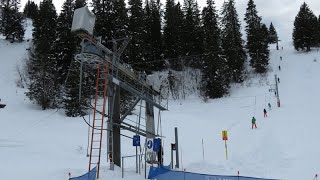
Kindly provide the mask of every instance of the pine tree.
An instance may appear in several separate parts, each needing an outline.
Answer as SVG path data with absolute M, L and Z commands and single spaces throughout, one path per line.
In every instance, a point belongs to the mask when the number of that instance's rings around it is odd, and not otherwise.
M 23 26 L 24 21 L 23 18 L 22 13 L 19 12 L 20 2 L 20 0 L 7 0 L 5 1 L 1 1 L 1 11 L 2 9 L 1 18 L 1 33 L 5 36 L 7 40 L 11 40 L 11 42 L 14 42 L 15 40 L 22 41 L 24 37 L 24 34 L 25 30 Z
M 56 57 L 58 64 L 59 74 L 60 74 L 58 78 L 57 79 L 62 86 L 64 82 L 65 82 L 71 61 L 73 60 L 73 57 L 77 50 L 78 45 L 79 47 L 79 42 L 76 36 L 71 31 L 72 22 L 74 10 L 75 8 L 75 4 L 74 0 L 65 0 L 64 4 L 63 4 L 61 12 L 57 20 L 56 36 L 57 38 L 55 42 Z
M 221 31 L 218 24 L 218 16 L 214 6 L 214 0 L 207 0 L 207 5 L 202 11 L 204 39 L 204 45 L 205 53 L 209 55 L 204 57 L 204 62 L 202 65 L 202 72 L 201 89 L 205 97 L 213 98 L 217 98 L 221 97 L 228 92 L 229 84 L 229 67 L 228 69 L 226 58 L 223 56 L 221 46 Z
M 114 1 L 106 0 L 92 0 L 93 9 L 93 13 L 96 15 L 95 30 L 95 35 L 97 36 L 101 36 L 102 42 L 105 45 L 107 45 L 108 39 L 111 40 L 113 36 L 113 29 L 114 5 Z
M 185 15 L 183 31 L 182 30 L 183 50 L 182 48 L 184 57 L 185 56 L 196 55 L 202 54 L 203 50 L 202 46 L 203 44 L 203 34 L 201 28 L 200 12 L 198 6 L 197 2 L 194 0 L 184 0 L 183 10 Z M 186 65 L 192 67 L 199 67 L 199 60 L 195 59 L 193 59 L 187 58 L 185 62 Z
M 175 34 L 174 30 L 176 30 L 174 27 L 174 19 L 175 21 L 174 12 L 175 14 L 174 9 L 175 3 L 174 5 L 174 0 L 166 0 L 165 10 L 164 15 L 164 30 L 163 34 L 164 50 L 164 54 L 165 58 L 173 58 L 178 56 L 175 50 L 174 45 L 176 41 L 176 39 L 175 39 L 177 34 Z
M 148 64 L 147 65 L 147 69 L 150 71 L 158 71 L 162 69 L 163 67 L 163 62 L 159 61 L 162 57 L 162 42 L 161 25 L 160 2 L 158 2 L 158 3 L 153 0 L 149 1 L 147 1 L 145 8 L 145 30 L 144 47 L 144 58 L 148 61 L 153 61 L 152 63 Z
M 261 17 L 258 16 L 258 13 L 256 9 L 256 5 L 255 5 L 253 0 L 249 0 L 245 15 L 245 20 L 247 24 L 246 26 L 247 40 L 246 48 L 247 48 L 251 59 L 250 61 L 250 65 L 254 68 L 256 72 L 260 73 L 264 73 L 267 69 L 268 62 L 269 58 L 265 58 L 265 51 L 269 51 L 263 48 L 265 48 L 264 42 L 264 38 L 260 34 L 262 30 L 261 29 Z
M 127 11 L 126 5 L 124 0 L 115 0 L 114 3 L 114 8 L 113 27 L 114 27 L 113 31 L 113 35 L 115 39 L 126 37 L 128 36 L 128 13 L 127 15 L 128 9 Z
M 244 63 L 246 58 L 246 54 L 244 50 L 242 37 L 241 30 L 240 32 L 241 27 L 238 16 L 235 6 L 235 1 L 233 0 L 229 0 L 228 2 L 224 3 L 222 11 L 222 16 L 221 20 L 222 28 L 222 46 L 229 68 L 230 68 L 231 78 L 234 82 L 242 82 L 244 79 Z
M 125 1 L 123 0 L 115 0 L 114 3 L 114 11 L 112 20 L 113 22 L 113 28 L 112 30 L 113 34 L 113 38 L 116 39 L 124 38 L 129 36 L 128 27 L 129 22 L 128 15 L 128 10 L 126 7 Z M 127 51 L 126 49 L 121 56 L 121 60 L 124 62 L 128 62 L 128 58 Z M 130 41 L 129 44 L 131 43 Z
M 0 19 L 0 33 L 3 34 L 5 33 L 6 29 L 7 25 L 8 27 L 9 22 L 8 22 L 10 18 L 10 12 L 11 14 L 9 2 L 5 1 L 0 1 L 0 16 L 1 14 Z
M 72 61 L 69 71 L 65 86 L 65 96 L 63 100 L 64 102 L 65 111 L 67 116 L 74 117 L 87 114 L 87 110 L 91 108 L 90 101 L 93 96 L 94 92 L 94 84 L 96 76 L 91 74 L 97 70 L 89 66 L 84 65 L 82 70 L 83 74 L 82 75 L 82 81 L 80 85 L 80 70 L 81 66 L 79 61 Z M 79 89 L 81 85 L 81 94 L 79 94 Z
M 122 38 L 127 37 L 130 35 L 129 30 L 129 26 L 128 9 L 126 8 L 126 4 L 124 0 L 115 0 L 113 6 L 112 28 L 112 35 L 114 39 L 118 39 Z M 123 89 L 120 89 L 120 109 L 121 113 L 125 113 L 128 109 L 134 100 L 134 98 L 130 93 Z M 128 57 L 130 53 L 129 50 L 132 41 L 130 41 L 128 46 L 121 56 L 121 60 L 127 63 L 130 62 Z
M 260 42 L 259 46 L 257 50 L 259 52 L 258 55 L 257 60 L 256 58 L 255 68 L 258 73 L 264 73 L 267 69 L 267 67 L 269 63 L 269 49 L 268 44 L 269 32 L 267 26 L 264 24 L 262 24 L 260 28 L 260 33 L 259 31 L 260 38 Z
M 317 31 L 318 33 L 318 47 L 320 47 L 320 16 L 319 14 L 318 21 L 318 27 L 317 25 L 318 29 Z
M 52 4 L 52 0 L 45 0 L 40 3 L 39 13 L 33 24 L 34 25 L 33 42 L 30 52 L 29 59 L 27 65 L 27 75 L 29 79 L 30 83 L 26 95 L 37 104 L 41 105 L 43 109 L 57 106 L 56 97 L 58 93 L 56 90 L 59 85 L 56 79 L 58 72 L 56 68 L 57 64 L 55 61 L 55 56 L 53 48 L 54 46 L 54 42 L 56 39 L 56 20 L 57 14 L 54 5 Z
M 57 89 L 59 100 L 62 104 L 63 101 L 67 116 L 76 116 L 80 115 L 79 107 L 79 79 L 80 67 L 79 62 L 72 62 L 75 54 L 79 48 L 80 40 L 71 31 L 72 21 L 75 8 L 76 10 L 76 5 L 74 0 L 66 0 L 63 4 L 61 12 L 57 20 L 56 37 L 57 37 L 54 43 L 55 56 L 55 60 L 57 64 L 57 72 L 59 75 L 56 79 L 58 82 L 60 89 Z M 77 1 L 77 5 L 80 7 L 83 7 L 85 2 L 81 2 Z M 69 67 L 71 63 L 73 66 Z
M 183 56 L 184 50 L 183 43 L 184 45 L 184 34 L 183 36 L 185 29 L 184 31 L 185 23 L 185 17 L 182 8 L 181 4 L 179 2 L 175 5 L 174 9 L 175 15 L 175 24 L 176 32 L 177 34 L 175 35 L 177 40 L 176 44 L 177 45 L 173 48 L 176 49 L 176 53 L 180 56 Z M 181 66 L 181 62 L 178 62 L 180 65 Z
M 26 4 L 25 5 L 23 12 L 25 17 L 30 18 L 29 13 L 28 15 L 30 7 L 32 1 L 30 0 L 28 0 Z
M 246 8 L 245 20 L 247 24 L 245 30 L 247 34 L 247 41 L 246 48 L 248 49 L 250 57 L 251 57 L 250 64 L 253 68 L 254 67 L 255 59 L 257 56 L 257 52 L 256 48 L 257 46 L 260 42 L 258 41 L 259 37 L 258 38 L 259 35 L 257 34 L 260 28 L 261 20 L 262 19 L 258 16 L 255 4 L 254 4 L 253 0 L 249 0 L 247 10 Z
M 217 12 L 214 6 L 214 1 L 212 0 L 207 0 L 207 5 L 202 11 L 204 39 L 204 48 L 207 53 L 211 53 L 217 55 L 222 54 L 221 45 L 221 40 L 220 36 L 221 30 L 219 29 Z
M 294 46 L 297 51 L 302 50 L 310 51 L 312 46 L 313 47 L 317 45 L 317 18 L 310 9 L 308 5 L 304 2 L 301 6 L 299 12 L 295 18 L 294 24 L 293 35 L 293 40 Z
M 75 0 L 75 3 L 74 8 L 77 9 L 83 7 L 87 5 L 87 0 Z
M 276 31 L 274 27 L 272 22 L 271 21 L 269 28 L 269 36 L 268 43 L 270 44 L 277 43 L 278 41 L 278 36 Z
M 152 52 L 152 39 L 153 41 L 152 33 L 152 29 L 153 19 L 152 15 L 150 2 L 147 0 L 144 8 L 144 12 L 145 16 L 144 23 L 145 27 L 144 28 L 145 33 L 143 41 L 143 57 L 147 60 L 145 61 L 150 61 L 153 55 Z M 148 63 L 146 64 L 145 65 L 145 69 L 148 70 L 150 69 L 151 71 L 152 63 Z
M 38 8 L 37 3 L 36 5 L 33 1 L 29 0 L 28 0 L 24 8 L 24 9 L 23 13 L 25 17 L 33 19 L 37 16 L 38 10 Z
M 24 18 L 22 13 L 20 11 L 19 13 L 20 4 L 20 0 L 13 0 L 13 4 L 14 4 L 12 17 L 14 18 L 14 22 L 12 28 L 14 29 L 13 36 L 13 42 L 15 39 L 18 40 L 19 42 L 23 41 L 25 33 L 25 29 L 23 23 L 24 25 Z
M 129 34 L 132 38 L 132 39 L 127 48 L 127 54 L 129 59 L 128 60 L 129 64 L 136 63 L 140 63 L 145 61 L 147 60 L 143 58 L 144 38 L 145 34 L 144 27 L 145 27 L 144 22 L 145 17 L 143 9 L 141 0 L 129 0 L 129 15 L 130 13 L 129 19 L 128 30 Z M 147 68 L 146 64 L 135 64 L 137 65 L 133 65 L 133 68 L 141 70 L 147 69 Z
M 80 77 L 80 71 L 79 73 L 80 67 L 80 62 L 78 61 L 72 61 L 72 63 L 70 66 L 68 77 L 66 80 L 66 83 L 64 88 L 65 90 L 65 94 L 63 98 L 63 101 L 66 115 L 70 117 L 76 117 L 85 114 L 83 110 L 85 109 L 79 104 L 81 104 L 85 104 L 85 98 L 79 98 Z M 79 103 L 79 99 L 80 100 L 82 101 Z
M 166 3 L 164 17 L 163 39 L 164 49 L 164 58 L 167 58 L 174 59 L 170 61 L 170 68 L 174 69 L 175 70 L 181 70 L 181 65 L 178 58 L 180 56 L 182 56 L 182 52 L 183 46 L 182 31 L 184 24 L 184 18 L 183 11 L 182 13 L 180 2 L 175 5 L 173 0 L 167 0 Z

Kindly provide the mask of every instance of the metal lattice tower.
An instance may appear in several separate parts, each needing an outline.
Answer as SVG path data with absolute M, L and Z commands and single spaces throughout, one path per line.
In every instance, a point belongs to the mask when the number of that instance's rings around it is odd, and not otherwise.
M 82 48 L 81 53 L 75 56 L 75 60 L 80 61 L 82 68 L 82 64 L 93 64 L 102 67 L 106 67 L 105 82 L 108 82 L 105 88 L 106 93 L 103 93 L 104 108 L 106 100 L 108 103 L 108 114 L 104 113 L 104 109 L 100 112 L 103 117 L 108 117 L 107 124 L 107 151 L 110 162 L 110 168 L 113 169 L 113 163 L 121 167 L 121 152 L 120 129 L 125 129 L 146 137 L 151 138 L 156 136 L 155 129 L 153 106 L 161 110 L 167 110 L 166 105 L 161 105 L 160 100 L 157 102 L 155 97 L 160 95 L 160 93 L 152 88 L 146 79 L 141 79 L 137 73 L 132 71 L 126 64 L 121 62 L 120 59 L 121 55 L 130 41 L 130 38 L 126 38 L 113 40 L 113 51 L 107 48 L 92 35 L 95 20 L 95 16 L 91 13 L 86 6 L 75 11 L 72 27 L 72 31 L 76 32 L 78 36 L 82 39 L 81 46 Z M 146 130 L 140 129 L 127 123 L 123 122 L 126 117 L 130 113 L 140 100 L 144 100 L 146 103 Z M 131 104 L 129 109 L 121 116 L 120 113 L 120 88 L 121 88 L 129 92 L 136 97 L 136 100 Z M 91 150 L 96 140 L 102 141 L 102 131 L 101 134 L 100 139 L 91 138 Z M 118 48 L 118 42 L 122 42 L 120 48 Z M 94 112 L 96 115 L 97 110 L 95 105 Z M 101 142 L 100 144 L 99 150 L 101 153 Z M 96 94 L 95 99 L 98 98 L 98 94 Z M 92 163 L 91 157 L 89 164 Z M 89 170 L 90 172 L 91 165 L 89 165 Z M 103 129 L 103 125 L 101 125 L 101 129 Z M 98 162 L 100 164 L 100 156 Z M 99 175 L 99 167 L 97 173 Z

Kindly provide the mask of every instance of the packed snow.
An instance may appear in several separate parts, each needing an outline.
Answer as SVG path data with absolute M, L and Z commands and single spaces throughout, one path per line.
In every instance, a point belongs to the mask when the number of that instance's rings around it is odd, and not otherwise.
M 318 80 L 320 76 L 320 57 L 317 49 L 309 53 L 296 52 L 291 45 L 282 44 L 283 50 L 277 50 L 271 45 L 271 58 L 268 73 L 262 76 L 249 71 L 248 78 L 242 85 L 236 84 L 232 85 L 230 95 L 226 97 L 205 102 L 195 95 L 182 100 L 169 100 L 169 110 L 161 113 L 162 126 L 159 130 L 164 137 L 164 164 L 170 164 L 170 144 L 174 142 L 174 127 L 178 127 L 180 148 L 180 169 L 192 172 L 225 175 L 237 175 L 238 170 L 242 176 L 296 180 L 311 179 L 320 172 L 319 139 L 320 135 L 318 114 L 320 85 Z M 0 69 L 0 93 L 1 103 L 6 103 L 6 107 L 0 110 L 0 159 L 1 179 L 19 180 L 23 179 L 44 180 L 59 180 L 68 179 L 70 172 L 72 177 L 81 175 L 87 172 L 89 160 L 87 156 L 88 134 L 88 128 L 81 118 L 67 118 L 62 109 L 56 109 L 43 111 L 40 107 L 32 103 L 25 95 L 26 89 L 17 86 L 18 75 L 16 67 L 22 67 L 30 42 L 16 43 L 11 43 L 1 38 L 0 43 L 1 62 Z M 125 179 L 136 180 L 144 179 L 144 168 L 141 175 L 135 173 L 135 158 L 127 158 L 125 162 Z M 121 179 L 121 169 L 117 166 L 114 171 L 110 171 L 108 163 L 102 160 L 101 179 Z M 135 155 L 135 149 L 132 145 L 132 140 L 122 137 L 122 155 Z M 274 88 L 276 73 L 280 79 L 279 92 L 282 107 L 278 108 L 274 92 L 269 92 L 269 88 Z M 226 160 L 225 145 L 221 135 L 223 130 L 228 130 L 228 160 Z M 258 129 L 251 129 L 251 119 L 254 115 L 257 120 Z M 268 117 L 264 119 L 263 114 L 264 107 L 268 110 Z M 31 27 L 27 31 L 27 39 L 31 37 Z M 133 115 L 127 118 L 135 122 L 137 117 Z M 272 111 L 266 106 L 270 102 L 272 106 Z M 124 131 L 123 134 L 134 135 Z

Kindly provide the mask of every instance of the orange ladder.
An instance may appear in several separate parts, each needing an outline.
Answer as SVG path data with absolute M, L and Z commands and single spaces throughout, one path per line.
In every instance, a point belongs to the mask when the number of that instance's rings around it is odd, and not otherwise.
M 105 111 L 107 95 L 107 84 L 109 65 L 107 64 L 106 63 L 105 70 L 102 70 L 100 64 L 98 64 L 97 71 L 97 75 L 96 79 L 94 105 L 94 111 L 92 125 L 91 144 L 90 149 L 89 170 L 90 171 L 92 166 L 96 165 L 97 167 L 97 180 L 99 177 L 100 166 L 101 152 L 102 147 L 103 127 L 104 123 Z M 99 101 L 99 95 L 103 92 L 103 102 Z M 103 87 L 99 86 L 103 81 Z M 102 87 L 104 91 L 101 91 Z M 103 113 L 97 113 L 98 111 Z

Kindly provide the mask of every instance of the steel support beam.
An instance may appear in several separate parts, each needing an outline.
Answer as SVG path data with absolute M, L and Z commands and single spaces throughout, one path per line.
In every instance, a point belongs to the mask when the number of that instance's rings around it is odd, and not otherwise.
M 135 101 L 123 115 L 122 116 L 121 115 L 120 122 L 124 122 L 122 121 L 127 117 L 125 116 L 129 115 L 134 108 L 141 99 L 141 98 L 138 97 Z

